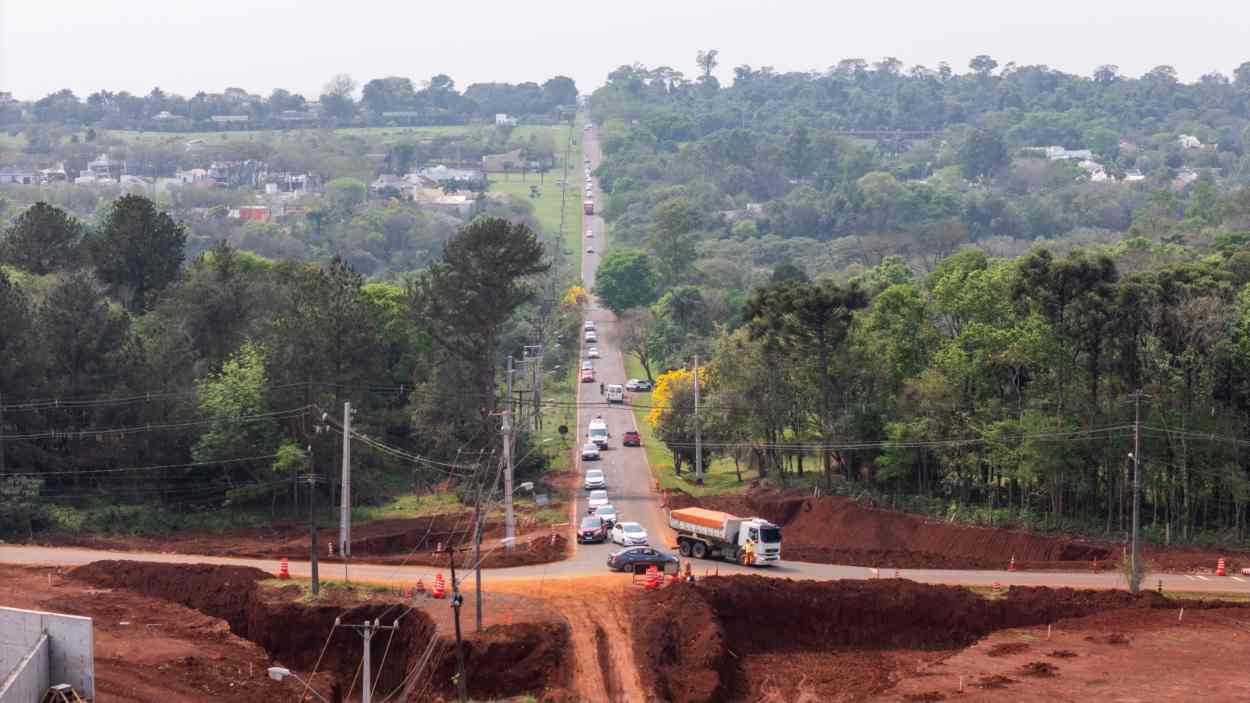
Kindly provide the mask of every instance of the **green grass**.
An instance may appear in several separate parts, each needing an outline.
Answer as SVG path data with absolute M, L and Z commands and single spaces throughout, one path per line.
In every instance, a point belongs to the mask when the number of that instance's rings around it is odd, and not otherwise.
M 423 495 L 407 494 L 397 495 L 381 506 L 360 506 L 352 509 L 352 521 L 365 521 L 395 518 L 417 517 L 456 511 L 464 508 L 453 491 Z
M 493 174 L 490 178 L 490 190 L 507 194 L 533 205 L 535 216 L 544 232 L 553 236 L 560 231 L 561 213 L 561 187 L 557 184 L 564 176 L 564 148 L 569 132 L 567 126 L 516 128 L 514 136 L 524 129 L 553 131 L 557 148 L 556 161 L 550 172 L 541 176 L 536 173 Z M 564 204 L 564 229 L 561 244 L 564 253 L 574 265 L 575 273 L 580 274 L 582 218 L 582 146 L 580 138 L 580 120 L 574 125 L 573 132 L 578 141 L 569 151 L 568 186 Z M 539 197 L 531 198 L 531 186 L 538 186 Z
M 319 578 L 319 592 L 315 597 L 311 592 L 311 578 L 294 577 L 288 580 L 274 578 L 262 580 L 258 583 L 262 587 L 279 589 L 294 585 L 301 589 L 301 600 L 308 602 L 314 602 L 333 595 L 354 595 L 360 600 L 367 600 L 376 595 L 395 595 L 393 587 L 382 584 L 354 581 L 350 582 L 323 578 Z
M 650 407 L 634 407 L 637 424 L 652 472 L 656 476 L 660 489 L 684 492 L 696 496 L 731 494 L 745 491 L 752 479 L 756 477 L 756 473 L 743 468 L 743 481 L 739 483 L 732 459 L 720 458 L 713 460 L 704 476 L 704 482 L 701 486 L 688 479 L 689 474 L 676 475 L 671 454 L 656 437 L 654 430 L 647 419 Z M 625 355 L 626 377 L 631 378 L 645 378 L 645 374 L 636 358 L 631 355 Z M 651 395 L 634 392 L 631 397 L 644 399 L 643 405 L 650 406 Z

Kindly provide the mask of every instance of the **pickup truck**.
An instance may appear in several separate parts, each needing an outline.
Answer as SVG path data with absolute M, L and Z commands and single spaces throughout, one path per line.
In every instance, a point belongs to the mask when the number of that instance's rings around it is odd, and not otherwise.
M 680 555 L 701 558 L 720 557 L 730 561 L 741 562 L 743 547 L 750 538 L 755 540 L 755 565 L 764 565 L 780 562 L 781 528 L 759 517 L 743 518 L 723 512 L 694 507 L 669 511 L 669 524 L 676 532 Z

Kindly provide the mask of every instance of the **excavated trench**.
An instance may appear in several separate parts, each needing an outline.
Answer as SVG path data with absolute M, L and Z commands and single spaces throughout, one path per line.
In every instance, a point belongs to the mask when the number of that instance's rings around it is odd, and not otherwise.
M 777 679 L 799 679 L 811 654 L 915 651 L 954 650 L 969 646 L 994 630 L 1043 624 L 1102 611 L 1126 608 L 1204 607 L 1200 604 L 1173 602 L 1154 592 L 1133 596 L 1126 592 L 1012 587 L 1002 599 L 986 600 L 965 588 L 927 585 L 899 579 L 827 582 L 782 580 L 755 576 L 709 577 L 692 584 L 678 584 L 640 597 L 634 602 L 635 640 L 644 682 L 660 700 L 682 703 L 758 699 L 761 683 L 750 663 L 756 656 L 777 663 L 769 674 Z M 784 670 L 787 660 L 794 663 L 794 671 Z
M 333 627 L 336 618 L 347 624 L 379 619 L 386 626 L 399 618 L 400 627 L 393 633 L 375 635 L 371 649 L 377 695 L 402 694 L 394 700 L 415 702 L 455 695 L 456 664 L 453 644 L 438 634 L 435 624 L 424 611 L 389 602 L 372 602 L 348 606 L 304 603 L 291 593 L 257 586 L 272 575 L 251 567 L 165 564 L 124 561 L 100 561 L 72 570 L 73 577 L 103 588 L 124 588 L 184 605 L 225 621 L 232 632 L 265 648 L 273 661 L 296 670 L 330 672 L 342 692 L 356 687 L 363 640 L 355 630 Z M 564 658 L 570 635 L 566 623 L 535 622 L 493 626 L 466 638 L 465 654 L 470 696 L 485 699 L 528 693 L 540 696 L 567 689 L 570 672 Z

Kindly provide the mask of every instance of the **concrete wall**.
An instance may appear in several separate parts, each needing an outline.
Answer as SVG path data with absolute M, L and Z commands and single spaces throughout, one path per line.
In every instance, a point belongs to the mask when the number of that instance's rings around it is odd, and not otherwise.
M 48 647 L 49 639 L 46 635 L 40 635 L 37 643 L 6 677 L 0 684 L 0 703 L 39 703 L 51 684 L 50 679 Z
M 26 658 L 45 633 L 48 639 L 46 653 L 48 680 L 51 684 L 68 683 L 86 698 L 94 699 L 94 649 L 92 619 L 83 617 L 0 607 L 0 675 L 6 678 Z M 22 703 L 17 700 L 11 701 L 6 698 L 1 703 Z

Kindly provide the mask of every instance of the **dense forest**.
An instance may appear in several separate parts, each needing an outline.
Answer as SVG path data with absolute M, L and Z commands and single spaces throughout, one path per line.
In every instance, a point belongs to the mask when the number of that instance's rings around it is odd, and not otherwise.
M 421 273 L 396 283 L 370 281 L 337 256 L 325 264 L 264 259 L 222 241 L 189 261 L 185 256 L 187 228 L 142 196 L 126 195 L 109 204 L 96 227 L 43 202 L 22 211 L 0 242 L 0 530 L 21 536 L 40 529 L 160 529 L 197 524 L 195 515 L 233 506 L 285 516 L 298 507 L 300 479 L 311 471 L 335 477 L 343 401 L 352 401 L 361 442 L 353 493 L 361 504 L 474 473 L 496 442 L 498 355 L 548 340 L 578 324 L 574 308 L 560 307 L 561 282 L 570 275 L 548 241 L 523 221 L 482 215 L 454 231 Z M 545 455 L 525 452 L 521 473 L 541 470 Z M 553 345 L 547 361 L 558 365 L 562 353 Z
M 1245 539 L 1250 495 L 1250 461 L 1243 457 L 1250 420 L 1250 157 L 1243 152 L 1250 124 L 1250 63 L 1187 85 L 1166 65 L 1134 79 L 1104 65 L 1087 77 L 977 57 L 965 72 L 850 59 L 821 72 L 784 74 L 740 65 L 728 87 L 716 81 L 717 51 L 704 51 L 694 80 L 668 67 L 621 66 L 590 98 L 591 117 L 601 126 L 607 159 L 600 169 L 614 244 L 601 267 L 596 293 L 624 318 L 629 352 L 660 381 L 652 416 L 679 469 L 693 467 L 692 360 L 697 353 L 705 360 L 701 427 L 705 461 L 751 468 L 768 481 L 857 495 L 955 518 L 1122 534 L 1129 514 L 1135 428 L 1139 437 L 1147 529 L 1158 540 Z
M 35 152 L 47 145 L 41 126 L 56 125 L 110 129 L 177 131 L 196 129 L 323 127 L 400 124 L 464 124 L 474 120 L 494 120 L 496 114 L 556 120 L 562 110 L 573 110 L 578 93 L 573 79 L 558 75 L 541 83 L 477 83 L 459 91 L 452 77 L 440 73 L 419 84 L 408 77 L 392 76 L 373 79 L 361 85 L 347 75 L 337 75 L 327 82 L 319 96 L 308 97 L 277 87 L 267 97 L 236 88 L 229 88 L 219 93 L 199 92 L 189 98 L 154 88 L 147 96 L 106 90 L 95 91 L 83 99 L 67 88 L 30 102 L 0 101 L 0 126 L 15 131 L 27 128 Z

